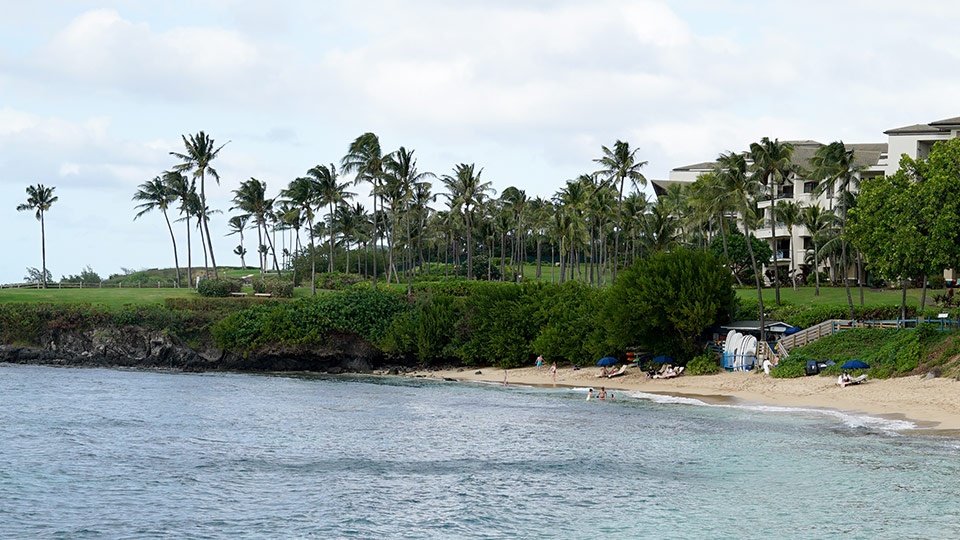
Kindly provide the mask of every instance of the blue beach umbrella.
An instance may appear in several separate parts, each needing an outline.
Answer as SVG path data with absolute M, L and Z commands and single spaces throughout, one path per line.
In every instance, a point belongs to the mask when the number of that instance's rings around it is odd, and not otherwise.
M 842 365 L 842 369 L 869 369 L 869 365 L 859 360 L 850 360 Z
M 661 363 L 659 364 L 669 363 L 671 364 L 675 362 L 674 361 L 671 357 L 665 355 L 661 355 L 656 357 L 652 360 L 655 363 Z
M 604 357 L 599 360 L 596 365 L 599 366 L 609 366 L 617 364 L 618 360 L 616 358 L 607 356 L 609 357 Z

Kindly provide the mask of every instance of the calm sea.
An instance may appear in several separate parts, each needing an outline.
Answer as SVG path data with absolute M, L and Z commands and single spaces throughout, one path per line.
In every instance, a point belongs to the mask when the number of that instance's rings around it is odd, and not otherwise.
M 691 400 L 617 394 L 617 402 L 585 401 L 582 390 L 507 387 L 392 378 L 264 376 L 231 374 L 191 374 L 0 365 L 0 538 L 281 538 L 890 538 L 960 538 L 960 445 L 954 439 L 896 434 L 905 425 L 848 415 L 774 408 L 711 406 Z

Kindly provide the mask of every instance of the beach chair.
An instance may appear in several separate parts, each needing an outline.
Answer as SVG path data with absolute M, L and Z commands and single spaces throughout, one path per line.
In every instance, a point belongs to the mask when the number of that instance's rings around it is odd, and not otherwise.
M 867 374 L 863 374 L 853 379 L 847 384 L 852 385 L 859 384 L 863 383 L 867 381 L 868 376 Z
M 612 378 L 624 375 L 628 367 L 628 364 L 625 364 L 619 368 L 619 370 L 613 372 L 607 375 L 607 378 Z

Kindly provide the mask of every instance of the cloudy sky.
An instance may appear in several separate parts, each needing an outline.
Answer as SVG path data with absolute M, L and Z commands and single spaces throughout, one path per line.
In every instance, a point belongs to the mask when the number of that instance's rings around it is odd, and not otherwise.
M 885 143 L 884 129 L 960 116 L 960 38 L 956 37 L 960 3 L 926 0 L 808 0 L 804 2 L 767 0 L 356 0 L 40 1 L 0 0 L 0 283 L 21 282 L 27 267 L 40 267 L 40 227 L 31 213 L 15 211 L 30 184 L 54 185 L 59 199 L 47 217 L 48 266 L 56 280 L 90 265 L 103 276 L 130 269 L 172 266 L 171 246 L 160 214 L 135 220 L 131 196 L 141 184 L 177 163 L 169 152 L 182 150 L 181 135 L 205 131 L 225 146 L 215 164 L 223 182 L 207 186 L 210 206 L 225 212 L 211 220 L 219 263 L 240 264 L 232 252 L 237 237 L 224 237 L 233 189 L 250 176 L 266 181 L 271 195 L 318 163 L 338 163 L 352 140 L 368 130 L 378 134 L 385 149 L 414 148 L 421 169 L 445 175 L 458 163 L 475 163 L 498 191 L 516 185 L 532 196 L 550 197 L 569 179 L 593 170 L 602 147 L 622 138 L 638 149 L 648 178 L 665 178 L 673 167 L 714 159 L 722 151 L 741 150 L 762 137 Z

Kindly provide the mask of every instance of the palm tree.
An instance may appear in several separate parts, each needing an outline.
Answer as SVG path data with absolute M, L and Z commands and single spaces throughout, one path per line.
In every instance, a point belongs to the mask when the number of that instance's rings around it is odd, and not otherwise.
M 186 172 L 193 171 L 193 178 L 200 178 L 200 206 L 203 213 L 200 220 L 206 238 L 208 255 L 216 273 L 216 265 L 208 224 L 207 207 L 205 193 L 205 178 L 208 173 L 219 183 L 220 178 L 216 170 L 211 166 L 211 162 L 217 157 L 220 151 L 227 143 L 214 149 L 214 139 L 201 131 L 197 134 L 188 136 L 182 135 L 182 139 L 185 147 L 185 153 L 171 152 L 169 153 L 184 162 L 173 168 L 178 172 Z
M 847 245 L 845 232 L 847 203 L 847 196 L 858 174 L 862 167 L 856 165 L 853 149 L 847 149 L 842 141 L 837 141 L 825 146 L 819 147 L 810 161 L 812 168 L 811 177 L 819 182 L 817 190 L 818 195 L 826 191 L 830 195 L 837 193 L 840 200 L 840 228 L 841 258 L 843 266 L 843 278 L 848 302 L 850 319 L 854 318 L 853 302 L 847 277 Z
M 138 191 L 133 195 L 133 200 L 142 202 L 134 208 L 141 209 L 135 216 L 134 220 L 151 211 L 157 209 L 161 211 L 167 225 L 173 246 L 177 287 L 181 286 L 179 264 L 175 237 L 167 211 L 170 204 L 176 201 L 177 197 L 159 175 L 139 186 Z
M 394 216 L 393 223 L 394 229 L 399 219 L 399 211 L 403 211 L 406 228 L 406 261 L 405 265 L 408 269 L 412 267 L 412 231 L 410 210 L 417 194 L 417 190 L 429 185 L 428 179 L 437 178 L 432 172 L 418 172 L 416 160 L 413 156 L 415 150 L 408 150 L 401 146 L 398 150 L 388 155 L 385 160 L 384 165 L 385 170 L 395 187 L 392 205 Z M 412 272 L 408 270 L 408 295 L 412 289 Z
M 360 136 L 351 143 L 346 154 L 341 161 L 341 168 L 344 173 L 356 173 L 356 183 L 368 182 L 372 185 L 371 192 L 373 203 L 373 225 L 372 240 L 375 252 L 379 236 L 378 231 L 378 222 L 377 199 L 380 193 L 384 175 L 383 161 L 385 157 L 382 152 L 378 137 L 373 132 L 367 132 Z M 373 270 L 373 287 L 377 287 L 377 260 L 376 253 L 374 253 Z
M 744 228 L 744 234 L 754 274 L 758 297 L 761 337 L 761 341 L 766 341 L 764 304 L 763 303 L 761 276 L 752 246 L 750 224 L 754 218 L 756 210 L 755 200 L 759 190 L 759 185 L 753 176 L 748 174 L 748 167 L 744 154 L 730 152 L 719 156 L 715 173 L 724 189 L 730 196 L 731 208 L 739 213 L 742 219 Z
M 466 235 L 467 279 L 472 279 L 472 255 L 474 248 L 472 235 L 473 229 L 473 213 L 487 192 L 493 192 L 490 182 L 481 182 L 482 169 L 475 171 L 475 165 L 461 163 L 454 167 L 454 175 L 443 175 L 442 180 L 448 191 L 446 195 L 450 204 L 451 214 L 460 209 L 464 217 Z
M 827 231 L 831 229 L 836 220 L 832 211 L 824 209 L 818 205 L 810 205 L 802 208 L 800 215 L 800 222 L 807 230 L 810 235 L 813 246 L 814 267 L 816 288 L 815 291 L 815 296 L 819 296 L 820 292 L 819 265 L 820 267 L 819 255 L 822 237 Z
M 335 167 L 332 162 L 329 166 L 319 165 L 310 169 L 307 173 L 315 183 L 318 205 L 326 204 L 328 208 L 329 244 L 328 272 L 334 272 L 334 224 L 336 207 L 353 197 L 354 193 L 346 191 L 346 185 L 338 182 L 339 178 Z
M 187 268 L 187 282 L 193 287 L 192 274 L 192 257 L 190 218 L 190 199 L 195 198 L 200 199 L 196 196 L 195 187 L 195 182 L 189 179 L 179 172 L 173 171 L 165 171 L 162 175 L 162 177 L 167 189 L 175 198 L 179 203 L 179 211 L 186 223 L 187 257 L 188 255 Z
M 265 273 L 267 246 L 272 253 L 274 262 L 274 267 L 280 276 L 282 273 L 276 255 L 276 250 L 273 244 L 268 225 L 270 221 L 273 207 L 274 199 L 265 198 L 266 188 L 265 183 L 251 177 L 250 179 L 241 183 L 238 189 L 233 191 L 234 195 L 233 201 L 235 205 L 232 209 L 239 209 L 245 212 L 248 217 L 252 218 L 257 225 L 261 257 L 261 277 Z M 265 235 L 267 244 L 263 244 Z
M 774 280 L 776 293 L 775 297 L 777 305 L 780 305 L 779 268 L 779 259 L 776 247 L 777 240 L 776 233 L 776 213 L 775 206 L 779 195 L 777 188 L 787 181 L 794 168 L 791 161 L 794 147 L 791 143 L 780 143 L 776 138 L 772 141 L 767 137 L 763 137 L 759 143 L 750 143 L 750 156 L 753 161 L 753 168 L 754 181 L 762 185 L 770 187 L 771 201 L 771 234 L 773 243 L 774 261 Z
M 603 167 L 597 174 L 606 175 L 608 181 L 618 188 L 617 225 L 614 241 L 614 252 L 613 279 L 616 279 L 617 269 L 619 258 L 619 238 L 621 226 L 621 218 L 624 181 L 629 179 L 634 186 L 641 185 L 645 186 L 647 182 L 640 169 L 648 163 L 644 161 L 637 161 L 636 156 L 637 149 L 630 150 L 629 143 L 617 140 L 612 150 L 602 145 L 603 156 L 595 161 Z
M 798 290 L 795 263 L 795 254 L 793 244 L 793 230 L 794 226 L 800 223 L 803 206 L 793 201 L 778 201 L 774 209 L 776 219 L 784 223 L 788 230 L 791 271 L 791 275 L 794 291 Z
M 42 278 L 41 276 L 42 288 L 46 289 L 47 284 L 47 276 L 45 246 L 45 213 L 50 210 L 52 204 L 58 200 L 58 197 L 53 194 L 55 187 L 46 187 L 40 183 L 35 186 L 28 186 L 25 191 L 28 195 L 26 202 L 17 206 L 17 211 L 35 211 L 36 218 L 41 224 Z
M 316 259 L 314 237 L 314 205 L 318 204 L 318 194 L 316 182 L 313 178 L 301 177 L 292 180 L 287 189 L 281 191 L 281 196 L 286 198 L 288 203 L 297 208 L 301 217 L 306 219 L 308 227 L 310 241 L 311 277 L 311 294 L 315 296 L 316 292 Z
M 241 259 L 241 264 L 243 269 L 247 268 L 244 257 L 247 251 L 244 247 L 244 231 L 249 218 L 247 215 L 237 215 L 231 217 L 228 221 L 228 226 L 230 231 L 227 235 L 239 234 L 240 239 L 240 243 L 234 251 Z

